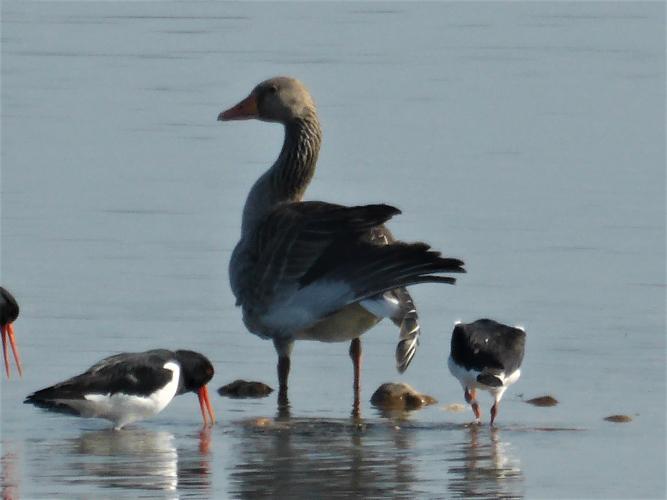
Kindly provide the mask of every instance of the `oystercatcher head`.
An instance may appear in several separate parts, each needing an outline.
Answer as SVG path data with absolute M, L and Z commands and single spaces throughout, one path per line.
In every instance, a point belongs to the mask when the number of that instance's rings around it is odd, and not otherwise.
M 173 351 L 157 349 L 139 353 L 123 353 L 108 357 L 95 364 L 85 372 L 62 382 L 29 395 L 24 402 L 50 410 L 85 417 L 96 417 L 112 421 L 116 430 L 130 423 L 151 417 L 162 411 L 175 396 L 189 392 L 197 392 L 204 424 L 213 423 L 215 418 L 206 386 L 214 374 L 213 366 L 205 356 L 196 352 L 184 350 Z
M 9 360 L 8 343 L 10 344 L 14 357 L 16 366 L 19 373 L 22 377 L 22 367 L 16 344 L 13 323 L 17 318 L 19 314 L 19 307 L 17 301 L 9 291 L 0 286 L 0 328 L 2 341 L 3 355 L 6 374 L 8 379 L 10 376 L 10 367 Z
M 452 332 L 450 356 L 448 360 L 449 370 L 460 382 L 465 392 L 465 400 L 471 404 L 477 423 L 480 419 L 480 411 L 476 396 L 476 388 L 490 392 L 495 399 L 490 414 L 490 426 L 494 423 L 498 411 L 499 403 L 508 386 L 517 381 L 520 375 L 520 366 L 523 359 L 526 333 L 522 328 L 504 325 L 489 319 L 481 319 L 467 324 L 458 322 Z
M 198 397 L 203 420 L 205 425 L 207 422 L 207 412 L 209 416 L 211 425 L 215 420 L 215 415 L 209 397 L 208 389 L 206 384 L 210 381 L 214 374 L 214 369 L 211 363 L 206 357 L 199 353 L 187 350 L 176 350 L 174 355 L 181 367 L 181 374 L 177 396 L 189 392 L 196 392 Z

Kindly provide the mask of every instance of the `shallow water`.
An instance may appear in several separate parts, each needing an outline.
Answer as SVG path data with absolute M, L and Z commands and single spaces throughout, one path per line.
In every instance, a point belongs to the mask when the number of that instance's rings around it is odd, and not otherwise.
M 2 381 L 2 489 L 8 497 L 250 497 L 258 495 L 437 497 L 661 497 L 665 495 L 665 13 L 661 3 L 393 3 L 261 4 L 158 2 L 2 2 L 2 193 L 1 282 L 18 297 L 22 308 L 16 328 L 26 373 L 22 380 Z M 275 395 L 256 401 L 213 398 L 221 422 L 208 432 L 201 430 L 195 396 L 178 397 L 160 416 L 119 433 L 108 432 L 108 424 L 46 413 L 20 403 L 27 393 L 77 373 L 104 356 L 121 351 L 186 347 L 206 353 L 217 366 L 212 388 L 242 377 L 276 384 L 273 346 L 245 332 L 227 283 L 227 261 L 238 236 L 242 203 L 252 182 L 275 157 L 282 139 L 280 127 L 258 122 L 216 124 L 217 113 L 238 101 L 262 78 L 287 73 L 303 79 L 317 100 L 325 135 L 317 173 L 307 197 L 345 203 L 390 202 L 404 211 L 390 226 L 401 239 L 422 240 L 466 261 L 468 271 L 455 287 L 427 285 L 412 289 L 422 317 L 423 341 L 411 368 L 401 377 L 394 371 L 395 328 L 387 322 L 365 335 L 361 420 L 352 418 L 352 371 L 345 344 L 297 343 L 293 354 L 289 415 L 277 415 Z M 447 370 L 448 341 L 454 319 L 469 321 L 486 316 L 527 327 L 528 342 L 521 380 L 505 394 L 495 430 L 466 426 L 472 414 L 444 412 L 443 405 L 463 401 L 463 392 Z M 402 380 L 437 398 L 441 403 L 397 420 L 384 417 L 367 403 L 375 387 L 390 380 Z M 553 408 L 532 407 L 520 399 L 552 393 L 561 403 Z M 621 425 L 602 420 L 611 414 L 630 414 L 634 421 Z M 490 401 L 481 396 L 486 420 Z

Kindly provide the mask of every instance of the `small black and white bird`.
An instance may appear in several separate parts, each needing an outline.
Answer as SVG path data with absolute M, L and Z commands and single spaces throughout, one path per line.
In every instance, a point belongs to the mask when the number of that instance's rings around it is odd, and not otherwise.
M 19 312 L 19 307 L 17 301 L 8 290 L 0 286 L 0 329 L 2 341 L 3 355 L 6 374 L 10 379 L 10 368 L 8 346 L 8 341 L 11 347 L 18 372 L 22 377 L 22 367 L 16 344 L 13 323 L 18 318 Z
M 152 417 L 163 410 L 175 396 L 190 392 L 197 392 L 204 424 L 208 424 L 207 411 L 211 425 L 215 420 L 215 414 L 211 406 L 206 385 L 213 377 L 214 369 L 210 361 L 202 354 L 186 350 L 169 351 L 162 348 L 139 353 L 121 353 L 103 359 L 81 374 L 62 382 L 29 395 L 24 402 L 53 411 L 89 418 L 94 417 L 113 421 L 116 431 L 130 423 Z
M 489 319 L 480 319 L 474 322 L 466 324 L 457 322 L 452 333 L 451 344 L 451 352 L 448 361 L 449 370 L 460 382 L 465 392 L 465 399 L 471 406 L 478 423 L 480 419 L 480 411 L 476 396 L 476 388 L 490 392 L 495 401 L 491 409 L 490 426 L 494 423 L 498 410 L 499 403 L 508 386 L 516 382 L 520 375 L 520 366 L 523 360 L 526 334 L 522 327 L 511 327 Z

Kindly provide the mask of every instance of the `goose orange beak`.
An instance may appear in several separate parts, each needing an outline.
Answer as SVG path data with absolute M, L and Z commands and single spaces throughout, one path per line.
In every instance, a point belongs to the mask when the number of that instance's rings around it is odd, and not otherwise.
M 10 370 L 9 355 L 7 341 L 8 340 L 12 350 L 15 362 L 19 375 L 22 376 L 22 367 L 16 344 L 14 330 L 12 322 L 0 327 L 2 341 L 3 355 L 6 374 L 8 379 L 10 378 Z
M 217 120 L 221 121 L 240 120 L 256 118 L 258 117 L 257 99 L 253 92 L 249 96 L 234 106 L 224 111 L 219 114 Z
M 214 411 L 210 402 L 208 391 L 206 386 L 202 386 L 197 392 L 198 397 L 202 416 L 203 417 L 204 425 L 212 425 L 215 421 L 215 415 Z M 210 419 L 210 423 L 207 418 L 207 412 Z

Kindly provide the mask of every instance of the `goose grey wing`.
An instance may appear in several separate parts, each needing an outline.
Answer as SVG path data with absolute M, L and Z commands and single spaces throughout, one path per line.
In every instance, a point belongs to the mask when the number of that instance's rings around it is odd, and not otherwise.
M 278 206 L 266 219 L 254 236 L 251 252 L 253 256 L 253 269 L 251 275 L 246 278 L 245 298 L 256 304 L 268 304 L 278 294 L 292 291 L 302 286 L 304 279 L 312 283 L 324 271 L 328 263 L 321 261 L 334 242 L 342 245 L 356 243 L 361 236 L 375 226 L 387 220 L 400 211 L 387 205 L 377 205 L 350 207 L 320 202 L 300 202 Z
M 277 330 L 292 330 L 302 328 L 351 303 L 363 300 L 396 287 L 429 281 L 452 283 L 454 278 L 432 275 L 441 272 L 464 272 L 461 261 L 442 257 L 423 243 L 380 245 L 369 243 L 367 233 L 399 212 L 396 208 L 386 205 L 374 205 L 347 207 L 316 202 L 288 204 L 273 212 L 257 236 L 259 258 L 248 288 L 253 295 L 244 304 L 244 314 L 259 315 L 267 328 Z

